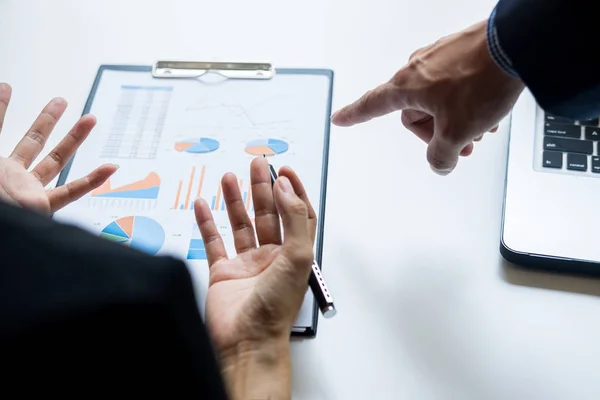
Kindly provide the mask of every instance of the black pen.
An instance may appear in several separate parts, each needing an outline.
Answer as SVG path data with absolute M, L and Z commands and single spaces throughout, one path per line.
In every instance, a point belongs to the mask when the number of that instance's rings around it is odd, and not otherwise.
M 320 268 L 315 259 L 313 260 L 311 273 L 309 279 L 309 285 L 316 300 L 319 308 L 322 314 L 325 318 L 331 318 L 336 315 L 337 311 L 334 305 L 333 299 L 327 288 L 325 281 L 321 273 Z M 272 186 L 274 184 L 278 176 L 273 166 L 269 162 L 269 167 Z

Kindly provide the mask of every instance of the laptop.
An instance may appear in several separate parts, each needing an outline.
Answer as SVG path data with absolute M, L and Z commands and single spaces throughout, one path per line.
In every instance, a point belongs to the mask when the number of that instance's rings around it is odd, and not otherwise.
M 520 265 L 564 272 L 600 274 L 600 126 L 598 118 L 576 121 L 547 113 L 539 107 L 531 93 L 525 90 L 514 107 L 511 115 L 509 147 L 501 237 L 500 252 L 507 260 Z

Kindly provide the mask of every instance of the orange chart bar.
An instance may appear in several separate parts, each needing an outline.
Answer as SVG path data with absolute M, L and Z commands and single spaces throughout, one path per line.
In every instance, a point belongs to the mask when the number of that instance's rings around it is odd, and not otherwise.
M 219 184 L 217 192 L 215 204 L 213 209 L 217 211 L 220 203 L 221 197 L 221 193 L 222 189 L 220 184 Z
M 205 166 L 203 166 L 201 172 L 199 183 L 196 195 L 196 198 L 199 198 L 201 194 L 205 173 Z
M 180 194 L 181 196 L 182 185 L 183 183 L 180 179 L 179 183 L 177 193 L 174 204 L 173 209 L 177 209 L 179 204 Z
M 186 199 L 185 203 L 184 208 L 186 211 L 188 209 L 189 203 L 190 198 L 192 189 L 192 184 L 195 173 L 196 167 L 193 167 L 192 170 L 190 177 Z
M 251 182 L 248 186 L 247 196 L 245 200 L 245 205 L 246 211 L 249 211 L 250 207 L 251 198 L 252 192 L 252 187 Z

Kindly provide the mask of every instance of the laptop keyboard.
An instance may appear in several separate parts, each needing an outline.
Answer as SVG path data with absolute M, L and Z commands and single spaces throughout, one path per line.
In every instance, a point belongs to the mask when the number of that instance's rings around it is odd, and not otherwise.
M 542 166 L 546 168 L 585 172 L 589 171 L 600 174 L 600 156 L 599 149 L 600 133 L 599 118 L 580 121 L 576 121 L 546 113 L 544 116 L 544 126 L 543 149 Z

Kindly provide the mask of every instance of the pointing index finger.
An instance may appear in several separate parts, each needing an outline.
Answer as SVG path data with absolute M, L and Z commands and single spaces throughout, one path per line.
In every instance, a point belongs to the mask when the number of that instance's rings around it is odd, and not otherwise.
M 340 126 L 350 126 L 368 121 L 372 119 L 407 107 L 406 102 L 406 93 L 404 89 L 390 82 L 387 82 L 369 91 L 356 101 L 333 114 L 331 120 L 333 124 Z

